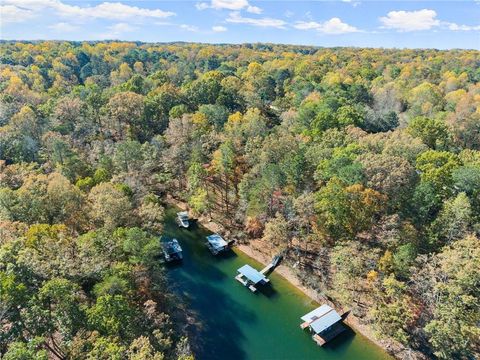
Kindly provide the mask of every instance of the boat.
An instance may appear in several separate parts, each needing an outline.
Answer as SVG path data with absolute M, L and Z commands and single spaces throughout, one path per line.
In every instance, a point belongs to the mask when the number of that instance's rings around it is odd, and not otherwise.
M 172 239 L 174 240 L 163 242 L 162 247 L 163 253 L 166 261 L 169 262 L 177 260 L 182 260 L 183 258 L 182 249 L 177 239 Z
M 177 222 L 179 226 L 179 227 L 188 228 L 189 228 L 190 225 L 188 213 L 187 211 L 177 212 Z

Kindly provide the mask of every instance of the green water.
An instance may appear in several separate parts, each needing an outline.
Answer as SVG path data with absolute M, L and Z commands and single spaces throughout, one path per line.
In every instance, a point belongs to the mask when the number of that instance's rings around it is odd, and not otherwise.
M 166 212 L 165 234 L 178 239 L 183 249 L 184 259 L 181 264 L 168 266 L 167 272 L 172 288 L 186 304 L 196 323 L 189 330 L 194 352 L 198 360 L 275 359 L 310 359 L 339 360 L 343 359 L 362 360 L 390 359 L 388 355 L 364 338 L 350 330 L 323 347 L 317 346 L 306 331 L 300 329 L 300 316 L 319 306 L 275 272 L 269 275 L 271 284 L 256 293 L 251 292 L 234 279 L 237 269 L 246 263 L 260 270 L 261 264 L 237 250 L 216 257 L 211 254 L 205 246 L 205 238 L 210 232 L 196 225 L 189 229 L 179 229 L 175 222 L 176 209 L 168 208 Z

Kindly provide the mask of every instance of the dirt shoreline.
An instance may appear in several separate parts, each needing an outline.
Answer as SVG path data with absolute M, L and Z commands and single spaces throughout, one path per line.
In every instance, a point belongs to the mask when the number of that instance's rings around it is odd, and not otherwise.
M 347 324 L 358 333 L 369 341 L 381 348 L 387 353 L 397 359 L 414 359 L 423 360 L 427 359 L 422 353 L 407 349 L 399 343 L 392 340 L 385 340 L 377 338 L 372 329 L 367 325 L 362 324 L 358 318 L 351 314 L 349 314 L 344 321 Z M 283 277 L 295 287 L 316 302 L 333 304 L 314 290 L 303 285 L 290 267 L 281 264 L 274 270 Z M 253 240 L 246 244 L 236 244 L 235 248 L 257 261 L 265 265 L 269 263 L 271 259 L 269 256 L 258 249 L 259 240 Z M 204 216 L 200 216 L 197 220 L 202 226 L 213 232 L 224 234 L 228 231 L 221 225 Z M 183 210 L 188 210 L 188 204 L 173 198 L 167 195 L 167 203 L 175 206 Z M 341 313 L 349 309 L 343 309 L 335 306 Z

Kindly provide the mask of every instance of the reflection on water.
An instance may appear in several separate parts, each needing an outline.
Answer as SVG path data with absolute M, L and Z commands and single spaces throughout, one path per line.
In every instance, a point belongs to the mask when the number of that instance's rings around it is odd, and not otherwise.
M 179 228 L 175 222 L 176 209 L 168 208 L 166 212 L 165 231 L 167 236 L 177 238 L 183 248 L 184 258 L 179 264 L 167 264 L 167 274 L 170 286 L 185 304 L 189 314 L 195 320 L 188 330 L 196 357 L 201 360 L 232 360 L 253 359 L 257 360 L 284 359 L 315 359 L 334 360 L 349 359 L 362 360 L 389 359 L 386 354 L 362 337 L 357 335 L 350 329 L 323 348 L 318 347 L 313 341 L 308 333 L 299 329 L 300 317 L 318 305 L 295 288 L 275 272 L 269 275 L 270 283 L 266 286 L 258 286 L 258 293 L 252 293 L 234 279 L 237 269 L 247 263 L 258 269 L 263 268 L 260 264 L 239 251 L 233 250 L 214 257 L 205 246 L 205 236 L 211 234 L 202 227 L 194 225 L 188 230 Z

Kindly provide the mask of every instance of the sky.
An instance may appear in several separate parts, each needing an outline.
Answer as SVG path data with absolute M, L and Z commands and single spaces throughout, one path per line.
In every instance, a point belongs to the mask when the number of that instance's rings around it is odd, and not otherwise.
M 142 1 L 112 0 L 105 1 L 31 0 L 0 0 L 0 39 L 7 40 L 118 40 L 154 42 L 169 42 L 178 41 L 212 43 L 236 43 L 259 42 L 311 45 L 328 47 L 344 46 L 399 48 L 426 48 L 449 49 L 455 48 L 480 49 L 480 0 L 450 1 L 381 1 L 359 0 L 315 1 L 252 1 L 248 0 Z

